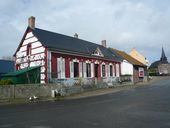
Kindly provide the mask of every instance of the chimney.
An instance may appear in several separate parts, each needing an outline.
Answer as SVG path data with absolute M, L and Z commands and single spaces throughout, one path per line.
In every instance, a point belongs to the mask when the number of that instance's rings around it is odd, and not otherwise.
M 75 38 L 78 38 L 78 34 L 76 32 L 74 35 Z
M 102 40 L 101 43 L 102 46 L 105 47 L 106 47 L 106 40 Z
M 32 16 L 28 18 L 28 26 L 33 29 L 35 28 L 35 17 Z

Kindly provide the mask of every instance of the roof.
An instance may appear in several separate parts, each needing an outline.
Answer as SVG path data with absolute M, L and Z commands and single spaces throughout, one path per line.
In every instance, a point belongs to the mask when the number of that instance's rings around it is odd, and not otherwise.
M 37 28 L 33 29 L 32 30 L 33 34 L 35 35 L 42 44 L 44 46 L 50 49 L 60 51 L 75 53 L 84 55 L 94 57 L 93 54 L 96 50 L 98 47 L 102 53 L 103 54 L 105 59 L 113 60 L 116 61 L 120 61 L 120 58 L 115 54 L 108 48 L 102 46 L 98 44 L 97 44 L 87 41 L 73 37 L 68 36 L 52 32 Z
M 145 65 L 134 58 L 123 51 L 122 51 L 115 49 L 111 49 L 114 51 L 122 57 L 122 58 L 126 60 L 130 63 L 134 65 L 141 66 L 147 66 Z
M 157 67 L 161 64 L 169 64 L 169 63 L 165 54 L 164 49 L 162 46 L 162 51 L 160 60 L 158 60 L 152 63 L 149 68 L 150 69 L 159 68 Z
M 149 69 L 158 68 L 158 65 L 162 63 L 161 62 L 160 60 L 158 61 L 156 61 L 151 64 L 149 68 Z
M 27 72 L 35 69 L 41 67 L 39 66 L 33 66 L 35 67 L 30 67 L 19 70 L 12 72 L 2 75 L 4 77 L 11 76 L 15 76 L 23 74 Z
M 10 60 L 0 60 L 0 73 L 5 73 L 14 71 L 14 61 Z
M 164 51 L 164 48 L 162 46 L 162 51 L 160 60 L 161 62 L 161 64 L 168 64 L 169 62 L 168 63 L 167 58 Z

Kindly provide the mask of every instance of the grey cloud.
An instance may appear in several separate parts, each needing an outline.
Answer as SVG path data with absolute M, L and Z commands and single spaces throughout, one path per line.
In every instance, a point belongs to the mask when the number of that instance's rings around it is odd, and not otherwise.
M 6 51 L 0 52 L 0 56 L 8 55 L 13 53 L 18 45 L 21 38 L 27 26 L 27 18 L 31 15 L 36 16 L 36 25 L 37 27 L 64 34 L 72 36 L 75 32 L 78 33 L 80 38 L 97 43 L 100 43 L 101 39 L 106 39 L 108 46 L 120 49 L 128 52 L 134 47 L 143 53 L 151 62 L 154 60 L 159 59 L 162 45 L 163 47 L 164 45 L 167 56 L 167 58 L 170 54 L 169 47 L 170 18 L 169 14 L 170 12 L 169 8 L 170 2 L 166 0 L 163 2 L 155 0 L 144 0 L 140 1 L 136 0 L 104 0 L 106 1 L 90 0 L 83 1 L 77 0 L 31 0 L 17 1 L 13 1 L 3 0 L 0 5 L 2 12 L 0 15 L 1 16 L 0 23 L 1 28 L 0 35 L 9 38 L 1 38 L 1 42 L 3 42 L 7 45 L 1 45 L 2 49 L 7 46 L 11 46 L 10 50 Z

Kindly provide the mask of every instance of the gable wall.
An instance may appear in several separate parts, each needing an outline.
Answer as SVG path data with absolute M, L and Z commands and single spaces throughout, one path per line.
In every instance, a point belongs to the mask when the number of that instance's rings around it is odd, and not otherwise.
M 22 43 L 21 41 L 21 44 L 17 52 L 16 53 L 15 63 L 16 69 L 17 70 L 29 67 L 36 66 L 41 66 L 41 73 L 40 75 L 41 83 L 45 83 L 46 77 L 46 48 L 42 46 L 41 42 L 35 37 L 31 31 L 27 32 L 24 38 Z M 28 55 L 27 53 L 28 45 L 30 45 L 30 54 Z

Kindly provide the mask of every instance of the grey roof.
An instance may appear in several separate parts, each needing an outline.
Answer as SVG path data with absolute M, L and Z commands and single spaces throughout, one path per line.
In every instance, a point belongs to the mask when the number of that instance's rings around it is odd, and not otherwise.
M 0 75 L 3 74 L 14 71 L 14 61 L 8 60 L 0 60 Z
M 151 64 L 149 68 L 150 69 L 158 68 L 159 64 L 161 64 L 161 61 L 159 60 L 160 61 L 156 61 Z
M 32 30 L 33 34 L 35 35 L 42 44 L 44 46 L 50 49 L 54 49 L 55 50 L 68 52 L 81 54 L 84 55 L 94 57 L 92 54 L 94 53 L 97 48 L 99 48 L 103 54 L 104 55 L 104 59 L 108 59 L 113 61 L 113 60 L 117 61 L 121 61 L 120 57 L 116 54 L 111 51 L 110 49 L 94 43 L 80 39 L 73 37 L 68 36 L 56 33 L 44 30 L 37 28 L 33 29 Z

